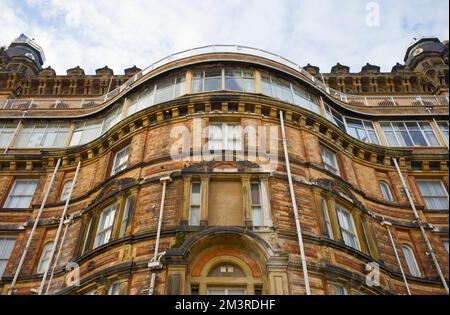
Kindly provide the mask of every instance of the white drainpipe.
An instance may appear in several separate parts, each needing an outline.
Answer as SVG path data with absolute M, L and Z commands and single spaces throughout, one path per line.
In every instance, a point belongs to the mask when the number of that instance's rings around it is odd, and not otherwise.
M 72 215 L 68 218 L 70 219 L 65 220 L 65 225 L 66 225 L 61 239 L 59 249 L 54 261 L 52 269 L 45 293 L 45 295 L 47 295 L 49 291 L 53 277 L 59 258 L 62 251 L 62 249 L 66 236 L 69 226 L 72 223 L 73 219 L 73 215 Z
M 13 294 L 13 290 L 21 270 L 33 237 L 38 224 L 46 203 L 49 194 L 54 181 L 55 177 L 60 165 L 61 159 L 58 159 L 57 163 L 54 170 L 46 192 L 37 215 L 28 239 L 26 244 L 24 252 L 23 252 L 17 268 L 10 288 L 8 292 L 8 296 L 9 295 Z
M 280 118 L 282 135 L 282 139 L 284 151 L 285 162 L 287 171 L 290 194 L 292 203 L 296 226 L 301 258 L 305 285 L 306 293 L 307 295 L 311 295 L 308 272 L 307 267 L 302 236 L 301 226 L 300 224 L 297 206 L 293 185 L 288 154 L 283 117 L 283 113 L 284 112 L 280 111 Z
M 62 213 L 61 216 L 58 228 L 52 248 L 49 260 L 49 263 L 44 273 L 40 286 L 38 290 L 38 295 L 41 295 L 45 284 L 48 272 L 50 268 L 59 239 L 62 228 L 62 226 L 64 222 L 73 190 L 74 186 L 76 183 L 77 178 L 81 164 L 81 160 L 77 166 L 70 190 Z
M 162 223 L 164 208 L 166 190 L 166 186 L 168 182 L 172 182 L 170 176 L 166 176 L 159 179 L 163 186 L 159 215 L 157 231 L 157 235 L 154 253 L 153 257 L 148 264 L 148 267 L 152 270 L 161 268 L 160 259 L 164 253 L 158 254 L 160 238 Z M 148 291 L 148 295 L 153 295 L 155 285 L 156 277 L 156 273 L 152 272 L 151 275 L 150 285 Z
M 407 281 L 406 276 L 403 269 L 396 247 L 392 234 L 390 230 L 391 223 L 387 221 L 382 221 L 381 224 L 382 226 L 386 226 L 387 231 L 391 242 L 392 247 L 394 251 L 396 258 L 398 264 L 404 281 L 406 289 L 407 289 L 408 295 L 411 295 L 411 292 Z
M 415 218 L 418 224 L 422 234 L 425 240 L 429 253 L 431 256 L 440 277 L 443 285 L 448 295 L 449 293 L 449 289 L 444 276 L 441 269 L 436 257 L 435 253 L 424 228 L 422 224 L 411 195 L 407 185 L 403 177 L 399 166 L 396 158 L 393 158 L 393 161 L 399 176 L 408 199 L 414 213 Z

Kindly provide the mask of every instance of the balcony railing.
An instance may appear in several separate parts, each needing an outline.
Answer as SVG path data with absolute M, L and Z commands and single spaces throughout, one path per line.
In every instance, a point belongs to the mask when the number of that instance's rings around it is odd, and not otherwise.
M 82 108 L 95 107 L 124 91 L 129 89 L 139 79 L 155 69 L 174 61 L 189 57 L 210 53 L 230 53 L 247 54 L 264 58 L 275 61 L 298 71 L 302 74 L 317 88 L 331 96 L 342 101 L 353 105 L 366 106 L 449 106 L 449 98 L 446 96 L 372 96 L 368 97 L 346 94 L 330 88 L 321 81 L 313 76 L 299 65 L 279 55 L 260 49 L 246 46 L 234 45 L 208 45 L 178 52 L 170 55 L 155 62 L 134 75 L 123 84 L 100 97 L 85 99 L 35 99 L 11 99 L 0 101 L 0 109 L 18 109 L 22 110 L 35 109 L 49 109 Z

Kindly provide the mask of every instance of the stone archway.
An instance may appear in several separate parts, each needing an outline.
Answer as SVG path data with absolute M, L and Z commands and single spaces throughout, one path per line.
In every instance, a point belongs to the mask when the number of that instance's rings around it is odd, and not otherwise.
M 243 294 L 288 294 L 287 270 L 288 260 L 288 255 L 272 248 L 268 242 L 252 231 L 239 227 L 217 227 L 204 230 L 191 236 L 178 248 L 168 250 L 165 257 L 168 272 L 166 290 L 166 294 L 207 294 L 211 292 L 211 288 L 218 290 L 222 288 Z M 219 274 L 220 268 L 225 268 L 232 266 L 232 274 Z

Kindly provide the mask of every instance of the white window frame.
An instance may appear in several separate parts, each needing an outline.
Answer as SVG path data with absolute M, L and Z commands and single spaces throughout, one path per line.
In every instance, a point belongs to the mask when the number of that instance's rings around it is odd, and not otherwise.
M 191 225 L 195 226 L 199 226 L 201 221 L 202 196 L 201 191 L 202 193 L 202 185 L 200 181 L 192 181 L 190 185 L 189 209 L 189 213 L 188 224 Z M 193 204 L 193 197 L 192 199 L 193 191 L 193 186 L 198 184 L 199 188 L 199 203 L 197 204 Z M 194 207 L 198 208 L 198 222 L 193 222 L 192 217 L 192 208 Z
M 130 214 L 132 202 L 130 201 L 135 197 L 131 196 L 128 196 L 126 199 L 122 216 L 120 224 L 119 237 L 120 238 L 121 238 L 126 235 L 126 230 L 130 220 Z
M 366 143 L 379 145 L 380 143 L 380 138 L 375 127 L 374 126 L 372 121 L 365 120 L 357 118 L 345 116 L 342 115 L 346 130 L 345 129 L 346 133 L 350 135 L 349 130 L 349 124 L 346 119 L 351 119 L 353 120 L 360 121 L 362 125 L 368 141 L 364 141 L 361 139 L 351 136 L 356 139 L 362 142 Z M 377 143 L 373 142 L 369 132 L 370 128 L 367 127 L 367 124 L 371 124 L 373 129 L 370 131 L 374 132 L 377 139 Z
M 243 133 L 241 125 L 238 123 L 227 123 L 224 122 L 220 123 L 211 123 L 208 128 L 208 151 L 243 151 L 243 146 L 242 140 L 243 136 L 242 133 Z M 221 138 L 222 140 L 220 149 L 212 147 L 212 141 L 210 141 L 211 137 L 215 131 L 212 130 L 217 130 L 218 127 L 221 131 Z M 230 142 L 229 135 L 229 131 L 233 132 L 233 137 Z M 239 133 L 236 138 L 236 128 L 238 129 Z M 209 127 L 213 126 L 216 128 L 209 128 Z M 215 139 L 216 141 L 219 139 Z
M 394 202 L 395 201 L 389 184 L 385 181 L 384 180 L 380 180 L 379 183 L 381 192 L 383 197 L 385 201 L 392 202 Z M 384 190 L 383 189 L 384 186 L 387 192 L 387 197 Z
M 336 205 L 336 209 L 338 220 L 343 242 L 348 246 L 354 248 L 358 250 L 361 250 L 361 246 L 359 240 L 358 234 L 352 213 L 350 211 L 339 205 Z M 346 214 L 347 214 L 350 219 L 350 222 L 346 222 L 350 224 L 350 226 L 351 230 L 346 229 L 341 221 L 339 213 Z M 356 245 L 356 247 L 355 247 L 351 244 L 346 243 L 343 235 L 344 233 L 348 236 L 350 236 L 355 241 Z
M 111 172 L 111 176 L 114 175 L 123 170 L 127 167 L 128 160 L 129 160 L 130 147 L 129 145 L 116 152 L 115 156 L 114 157 L 113 164 Z M 116 164 L 118 160 L 118 156 L 121 154 L 123 154 L 123 152 L 127 152 L 126 155 L 126 160 L 120 164 L 118 165 L 116 165 Z
M 49 242 L 48 242 L 43 246 L 40 258 L 37 269 L 37 273 L 41 274 L 44 273 L 50 263 L 50 255 L 54 245 L 54 243 L 55 242 L 51 241 Z
M 421 271 L 418 264 L 413 250 L 410 246 L 406 244 L 402 244 L 401 246 L 404 257 L 407 264 L 408 269 L 411 275 L 417 277 L 421 277 Z M 406 253 L 406 250 L 409 254 L 409 257 Z M 412 259 L 407 259 L 410 258 Z
M 445 240 L 443 240 L 443 245 L 445 249 L 447 252 L 448 255 L 449 253 L 449 240 L 447 239 Z
M 2 241 L 4 241 L 8 243 L 4 244 L 0 248 L 1 249 L 0 254 L 2 254 L 2 256 L 0 256 L 0 279 L 1 279 L 8 264 L 8 262 L 14 249 L 16 238 L 12 236 L 0 236 L 0 245 Z M 7 244 L 9 245 L 6 249 Z
M 426 198 L 442 198 L 442 199 L 446 198 L 447 200 L 447 207 L 448 205 L 449 199 L 449 195 L 441 179 L 416 179 L 417 187 L 421 195 L 424 200 L 426 209 L 431 210 L 449 210 L 449 208 L 439 209 L 428 208 L 426 204 Z M 444 193 L 444 195 L 440 196 L 424 196 L 420 188 L 420 186 L 418 183 L 420 183 L 421 182 L 430 182 L 439 183 Z
M 345 286 L 339 283 L 330 283 L 329 286 L 331 287 L 333 295 L 348 295 L 348 292 Z M 342 294 L 338 294 L 337 290 L 339 287 L 342 291 Z
M 322 144 L 320 144 L 320 150 L 322 162 L 325 169 L 338 176 L 340 176 L 340 172 L 338 163 L 337 161 L 336 152 L 330 149 L 326 146 Z M 328 153 L 326 152 L 331 153 L 333 163 L 335 164 L 333 165 L 328 164 L 330 163 L 325 162 L 324 158 L 324 154 Z
M 111 240 L 113 229 L 117 207 L 117 203 L 114 203 L 104 208 L 99 219 L 97 227 L 96 235 L 93 248 L 96 248 L 102 245 L 106 244 Z M 104 220 L 104 217 L 110 214 L 111 213 L 112 213 L 112 217 L 111 224 L 109 225 L 101 226 L 102 220 Z M 105 234 L 107 235 L 109 232 L 109 237 L 104 239 L 102 244 L 101 242 L 100 244 L 100 240 L 99 236 Z
M 26 209 L 31 207 L 31 203 L 33 199 L 36 192 L 37 187 L 38 183 L 38 180 L 32 179 L 16 179 L 12 187 L 9 192 L 8 196 L 5 202 L 3 207 L 6 208 L 10 208 L 12 207 L 8 207 L 8 201 L 9 203 L 11 197 L 15 197 L 14 198 L 18 197 L 22 197 L 31 198 L 30 201 L 29 205 L 26 207 L 18 208 L 21 209 Z M 33 182 L 35 183 L 35 187 L 32 195 L 12 195 L 12 194 L 18 183 L 22 183 L 25 182 Z
M 413 144 L 413 147 L 422 147 L 424 146 L 417 145 L 414 141 L 406 124 L 407 123 L 416 123 L 418 128 L 426 142 L 426 147 L 434 147 L 430 143 L 427 136 L 426 136 L 425 132 L 420 125 L 420 123 L 428 123 L 430 126 L 434 136 L 438 142 L 438 146 L 442 146 L 442 145 L 434 130 L 430 121 L 423 120 L 419 121 L 386 121 L 380 122 L 380 126 L 383 132 L 383 136 L 385 137 L 387 145 L 393 147 L 409 147 L 401 145 L 402 142 L 405 142 L 403 138 L 401 142 L 398 135 L 399 131 L 395 130 L 392 123 L 402 123 L 408 136 L 410 140 Z M 397 145 L 392 145 L 388 143 L 387 139 L 386 132 L 383 128 L 383 124 L 389 124 L 390 129 L 389 132 L 392 132 L 396 140 Z

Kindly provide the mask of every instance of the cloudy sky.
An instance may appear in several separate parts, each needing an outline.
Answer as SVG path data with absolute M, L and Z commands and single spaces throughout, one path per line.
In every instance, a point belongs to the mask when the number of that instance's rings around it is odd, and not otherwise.
M 381 66 L 382 71 L 389 71 L 396 62 L 403 62 L 404 51 L 414 37 L 435 35 L 442 40 L 449 38 L 449 0 L 344 0 L 143 0 L 0 0 L 0 46 L 6 46 L 22 32 L 33 39 L 44 48 L 47 60 L 45 66 L 51 65 L 58 74 L 66 74 L 66 69 L 79 65 L 89 74 L 94 73 L 95 69 L 108 65 L 118 74 L 128 67 L 135 65 L 142 68 L 169 54 L 186 49 L 209 44 L 241 44 L 264 49 L 281 55 L 303 66 L 309 63 L 319 66 L 323 72 L 329 72 L 331 66 L 339 62 L 350 66 L 352 71 L 357 72 L 368 62 Z

